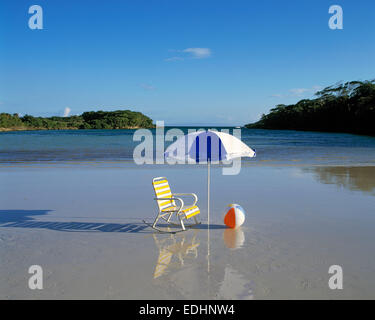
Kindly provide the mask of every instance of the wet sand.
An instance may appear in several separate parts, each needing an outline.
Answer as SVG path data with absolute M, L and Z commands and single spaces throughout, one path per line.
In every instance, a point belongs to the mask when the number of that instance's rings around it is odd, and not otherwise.
M 289 167 L 245 166 L 237 176 L 222 176 L 220 168 L 212 168 L 210 254 L 207 258 L 208 238 L 206 219 L 206 168 L 176 167 L 167 166 L 136 168 L 130 165 L 119 168 L 74 165 L 58 168 L 51 165 L 44 167 L 28 166 L 0 167 L 0 299 L 240 299 L 375 299 L 375 235 L 373 231 L 375 220 L 375 167 Z M 199 228 L 174 235 L 156 234 L 142 223 L 143 218 L 151 222 L 157 212 L 150 180 L 156 176 L 167 176 L 174 192 L 197 192 L 202 213 L 199 218 L 204 222 Z M 239 230 L 226 229 L 223 225 L 223 210 L 228 203 L 239 203 L 246 211 L 246 221 Z M 42 266 L 44 274 L 44 290 L 30 290 L 28 286 L 28 267 L 36 264 Z M 331 290 L 328 286 L 328 270 L 331 265 L 340 265 L 343 269 L 343 290 Z

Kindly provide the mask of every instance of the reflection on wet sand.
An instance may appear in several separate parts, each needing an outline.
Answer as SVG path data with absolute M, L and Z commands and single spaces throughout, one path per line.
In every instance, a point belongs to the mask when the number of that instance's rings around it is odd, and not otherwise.
M 237 249 L 242 247 L 245 241 L 245 236 L 243 230 L 240 228 L 234 229 L 228 228 L 224 231 L 223 235 L 223 239 L 225 244 L 227 248 L 233 249 Z
M 159 254 L 157 262 L 154 273 L 154 279 L 158 278 L 167 273 L 167 268 L 178 268 L 184 266 L 185 262 L 184 258 L 185 259 L 192 257 L 196 259 L 198 256 L 198 248 L 200 244 L 196 239 L 197 231 L 194 231 L 191 237 L 187 235 L 177 236 L 171 233 L 169 236 L 160 238 L 154 233 L 153 236 L 155 243 L 159 250 Z M 175 261 L 172 262 L 173 255 L 177 257 L 178 261 L 177 266 Z
M 235 269 L 233 267 L 228 265 L 225 269 L 224 278 L 220 285 L 218 297 L 226 300 L 233 299 L 250 300 L 254 299 L 253 291 L 252 288 L 253 284 L 249 281 Z
M 168 268 L 173 269 L 177 269 L 185 265 L 185 259 L 196 258 L 198 257 L 198 248 L 200 243 L 197 239 L 197 234 L 198 230 L 194 230 L 193 233 L 185 233 L 181 235 L 170 234 L 168 235 L 161 235 L 153 234 L 154 241 L 159 251 L 158 259 L 154 271 L 154 279 L 158 278 L 167 273 Z M 226 228 L 223 233 L 223 238 L 225 246 L 230 249 L 237 249 L 242 247 L 245 241 L 245 236 L 243 230 L 240 228 L 234 229 Z M 177 259 L 178 263 L 175 261 L 172 262 L 174 255 Z
M 220 286 L 218 296 L 222 299 L 233 299 L 234 297 L 237 299 L 243 299 L 247 300 L 254 299 L 252 285 L 249 281 L 234 268 L 230 265 L 226 265 L 224 273 L 224 276 Z M 238 249 L 244 246 L 245 240 L 245 235 L 241 227 L 235 229 L 229 228 L 225 229 L 223 233 L 223 238 L 225 246 L 229 249 Z
M 253 299 L 253 283 L 249 281 L 230 263 L 221 263 L 216 261 L 212 264 L 212 268 L 208 271 L 205 264 L 209 264 L 210 255 L 206 255 L 205 245 L 202 246 L 200 240 L 204 241 L 206 237 L 206 233 L 198 229 L 196 229 L 177 234 L 153 234 L 152 236 L 158 251 L 158 257 L 154 269 L 153 278 L 155 281 L 155 285 L 162 286 L 165 290 L 172 291 L 174 297 L 184 298 L 193 297 L 200 299 L 206 298 L 223 299 Z M 223 230 L 223 234 L 217 234 L 218 240 L 222 237 L 225 247 L 220 241 L 215 242 L 216 250 L 220 249 L 229 252 L 224 248 L 233 249 L 237 249 L 243 246 L 245 239 L 244 231 L 241 228 L 235 229 L 228 229 Z M 219 229 L 215 232 L 222 233 Z M 201 251 L 198 257 L 198 250 Z
M 306 172 L 312 172 L 317 180 L 322 183 L 327 184 L 336 184 L 337 186 L 345 188 L 351 190 L 358 190 L 375 195 L 375 167 L 311 167 L 302 169 Z

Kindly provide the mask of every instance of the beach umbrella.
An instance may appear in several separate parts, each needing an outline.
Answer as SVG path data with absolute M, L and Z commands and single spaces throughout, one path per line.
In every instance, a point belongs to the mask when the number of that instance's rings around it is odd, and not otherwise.
M 207 195 L 208 199 L 207 210 L 207 223 L 209 229 L 210 219 L 210 167 L 211 163 L 220 163 L 220 161 L 229 161 L 241 157 L 256 157 L 256 152 L 249 147 L 239 139 L 234 136 L 227 133 L 216 131 L 208 130 L 190 133 L 180 137 L 166 149 L 164 155 L 166 159 L 172 159 L 184 163 L 188 162 L 189 164 L 203 163 L 207 164 Z
M 179 138 L 167 148 L 164 154 L 165 158 L 176 160 L 182 163 L 186 163 L 186 161 L 191 164 L 202 163 L 207 163 L 207 195 L 208 199 L 207 210 L 207 271 L 210 272 L 210 265 L 209 261 L 210 251 L 210 167 L 211 163 L 219 163 L 224 160 L 230 161 L 242 157 L 256 157 L 256 152 L 249 147 L 239 139 L 229 134 L 216 131 L 208 130 L 190 133 Z

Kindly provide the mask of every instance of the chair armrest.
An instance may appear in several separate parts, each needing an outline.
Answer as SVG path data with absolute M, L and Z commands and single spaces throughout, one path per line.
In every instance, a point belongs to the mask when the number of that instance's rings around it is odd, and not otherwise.
M 198 199 L 197 195 L 193 193 L 174 193 L 171 195 L 175 196 L 173 195 L 184 196 L 193 196 L 194 200 L 193 204 L 191 205 L 193 206 L 197 203 Z
M 172 197 L 170 198 L 154 198 L 154 200 L 175 200 L 180 202 L 180 206 L 178 210 L 179 213 L 182 208 L 183 208 L 184 204 L 183 200 L 180 198 L 176 197 Z

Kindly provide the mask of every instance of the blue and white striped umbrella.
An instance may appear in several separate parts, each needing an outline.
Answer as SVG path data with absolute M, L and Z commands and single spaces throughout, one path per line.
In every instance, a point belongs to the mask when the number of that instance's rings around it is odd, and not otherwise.
M 255 157 L 255 151 L 253 150 L 240 140 L 232 135 L 226 133 L 207 130 L 209 131 L 199 131 L 185 135 L 179 138 L 167 148 L 164 154 L 167 159 L 174 159 L 178 161 L 187 161 L 190 163 L 203 163 L 216 162 L 224 160 L 232 160 L 241 157 Z

